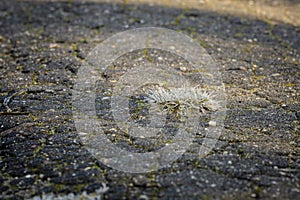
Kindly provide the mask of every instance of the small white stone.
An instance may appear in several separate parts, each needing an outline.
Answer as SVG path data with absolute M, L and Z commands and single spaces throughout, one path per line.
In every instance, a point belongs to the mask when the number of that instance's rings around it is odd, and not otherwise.
M 144 195 L 140 195 L 138 199 L 141 200 L 148 200 L 150 198 L 148 196 Z
M 55 48 L 59 47 L 59 45 L 55 43 L 51 43 L 50 45 L 49 43 L 49 48 L 52 48 L 50 49 Z
M 215 121 L 210 121 L 209 124 L 209 126 L 216 126 L 217 124 L 217 122 Z
M 84 136 L 88 134 L 88 133 L 81 132 L 77 133 L 82 136 Z
M 180 71 L 186 72 L 187 70 L 187 68 L 185 67 L 180 67 Z
M 25 178 L 29 178 L 33 177 L 29 174 L 25 176 Z

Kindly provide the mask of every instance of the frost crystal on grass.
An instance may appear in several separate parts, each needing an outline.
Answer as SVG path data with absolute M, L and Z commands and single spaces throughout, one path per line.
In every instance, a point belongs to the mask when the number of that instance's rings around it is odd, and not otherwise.
M 162 109 L 171 112 L 178 112 L 181 114 L 185 113 L 189 109 L 196 109 L 201 112 L 210 111 L 217 111 L 220 107 L 216 100 L 212 100 L 212 95 L 198 87 L 193 87 L 171 88 L 166 88 L 157 86 L 150 88 L 147 92 L 147 101 L 153 106 L 158 105 L 162 106 Z

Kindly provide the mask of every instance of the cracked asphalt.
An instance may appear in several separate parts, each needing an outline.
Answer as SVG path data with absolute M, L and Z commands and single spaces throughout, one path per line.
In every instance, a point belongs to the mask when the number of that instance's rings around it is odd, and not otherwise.
M 293 8 L 299 8 L 299 2 L 295 0 L 283 1 L 276 0 L 252 1 L 244 0 L 236 1 L 226 0 L 228 8 L 216 0 L 204 0 L 193 6 L 193 2 L 175 5 L 175 1 L 104 1 L 21 1 L 0 1 L 0 181 L 0 199 L 27 199 L 49 194 L 57 197 L 73 193 L 79 196 L 83 193 L 92 194 L 105 183 L 109 189 L 101 194 L 101 199 L 300 199 L 300 39 L 300 27 Z M 203 158 L 199 158 L 192 150 L 188 151 L 179 159 L 168 167 L 155 172 L 143 174 L 133 174 L 116 171 L 99 162 L 85 149 L 75 128 L 72 112 L 72 91 L 78 70 L 90 51 L 105 39 L 118 32 L 130 29 L 150 26 L 163 27 L 183 32 L 191 37 L 207 50 L 219 66 L 226 89 L 227 103 L 227 113 L 224 123 L 225 127 L 213 151 Z M 130 58 L 120 58 L 119 66 L 130 65 Z M 259 12 L 259 8 L 266 9 L 269 13 Z M 99 91 L 105 89 L 106 85 L 99 85 Z M 116 138 L 114 142 L 125 143 L 121 139 Z M 173 63 L 180 66 L 174 57 Z

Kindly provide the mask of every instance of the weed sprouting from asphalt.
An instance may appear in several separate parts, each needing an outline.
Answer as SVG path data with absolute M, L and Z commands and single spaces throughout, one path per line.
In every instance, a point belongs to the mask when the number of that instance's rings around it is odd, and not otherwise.
M 170 112 L 175 112 L 179 114 L 185 114 L 187 110 L 191 109 L 195 109 L 201 112 L 214 111 L 219 110 L 220 106 L 217 101 L 213 100 L 213 95 L 205 91 L 199 87 L 187 87 L 185 86 L 181 88 L 169 88 L 157 86 L 153 86 L 146 92 L 147 96 L 146 98 L 151 106 L 159 106 L 163 110 Z

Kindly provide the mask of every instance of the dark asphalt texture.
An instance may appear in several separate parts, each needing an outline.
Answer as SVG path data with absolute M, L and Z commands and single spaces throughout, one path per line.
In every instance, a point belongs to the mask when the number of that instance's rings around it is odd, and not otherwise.
M 84 3 L 68 1 L 55 2 L 45 1 L 12 1 L 0 1 L 0 185 L 0 199 L 26 199 L 48 194 L 60 196 L 72 193 L 79 195 L 84 192 L 93 193 L 105 183 L 110 188 L 103 194 L 102 199 L 294 199 L 300 199 L 300 56 L 300 27 L 282 23 L 273 24 L 266 20 L 243 17 L 202 10 L 184 9 L 158 6 L 88 2 Z M 168 168 L 146 174 L 134 174 L 119 172 L 108 167 L 98 161 L 84 148 L 76 131 L 72 114 L 72 90 L 78 69 L 90 50 L 114 33 L 134 28 L 149 26 L 163 27 L 180 31 L 190 36 L 200 43 L 221 67 L 222 77 L 226 87 L 227 103 L 228 110 L 225 121 L 225 128 L 214 150 L 204 158 L 199 159 L 191 150 L 187 152 Z M 5 103 L 10 96 L 10 101 Z

